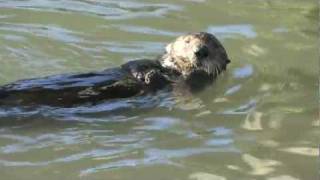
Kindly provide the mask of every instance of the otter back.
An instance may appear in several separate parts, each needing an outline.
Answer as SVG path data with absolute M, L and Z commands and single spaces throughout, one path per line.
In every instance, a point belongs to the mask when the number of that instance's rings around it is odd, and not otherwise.
M 41 78 L 22 80 L 0 87 L 0 106 L 16 106 L 20 105 L 23 106 L 44 105 L 68 107 L 84 103 L 94 103 L 105 100 L 116 98 L 126 98 L 144 93 L 148 90 L 146 84 L 132 75 L 129 66 L 124 66 L 127 68 L 113 68 L 98 72 L 79 74 L 69 74 L 50 76 Z

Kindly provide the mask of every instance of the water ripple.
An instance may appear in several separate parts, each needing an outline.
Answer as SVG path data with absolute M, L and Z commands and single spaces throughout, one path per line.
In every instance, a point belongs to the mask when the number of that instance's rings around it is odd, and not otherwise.
M 0 7 L 5 8 L 11 8 L 28 9 L 49 12 L 47 11 L 58 12 L 79 13 L 98 16 L 102 17 L 106 19 L 125 19 L 145 17 L 160 17 L 165 15 L 170 11 L 177 11 L 181 10 L 181 7 L 176 5 L 171 4 L 157 3 L 143 3 L 127 1 L 123 1 L 107 0 L 102 2 L 97 0 L 59 0 L 60 1 L 52 0 L 37 0 L 21 1 L 14 0 L 10 1 L 4 1 L 0 2 Z
M 209 32 L 225 38 L 231 38 L 235 36 L 243 36 L 247 38 L 256 38 L 257 34 L 251 24 L 243 24 L 239 25 L 233 25 L 215 26 L 211 26 L 206 30 Z
M 0 30 L 7 31 L 32 34 L 33 36 L 51 39 L 59 41 L 66 43 L 78 43 L 82 41 L 84 40 L 78 35 L 80 34 L 73 31 L 65 29 L 66 28 L 59 27 L 55 25 L 51 25 L 31 24 L 22 24 L 4 23 L 0 23 Z
M 180 35 L 184 34 L 184 32 L 174 32 L 166 30 L 162 30 L 154 28 L 144 26 L 126 25 L 113 25 L 113 27 L 115 27 L 122 31 L 126 32 L 137 33 L 142 34 L 155 35 L 167 36 L 176 37 Z
M 246 65 L 240 68 L 236 68 L 233 72 L 234 77 L 237 78 L 246 78 L 252 75 L 254 71 L 253 67 L 251 66 L 253 65 Z
M 189 157 L 189 156 L 202 154 L 204 153 L 223 152 L 227 152 L 238 153 L 238 150 L 237 150 L 233 148 L 220 148 L 222 149 L 216 148 L 185 148 L 183 149 L 170 150 L 166 149 L 148 149 L 144 152 L 146 156 L 142 159 L 129 159 L 117 161 L 91 168 L 81 171 L 80 176 L 85 176 L 89 174 L 96 173 L 100 171 L 104 171 L 116 168 L 130 167 L 145 166 L 157 164 L 162 164 L 180 166 L 182 165 L 171 160 L 177 158 Z

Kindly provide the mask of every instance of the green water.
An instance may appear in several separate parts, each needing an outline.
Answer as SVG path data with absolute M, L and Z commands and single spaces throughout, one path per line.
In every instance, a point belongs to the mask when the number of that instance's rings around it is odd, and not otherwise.
M 112 102 L 93 107 L 86 107 L 71 109 L 43 109 L 36 112 L 12 112 L 0 111 L 0 179 L 7 180 L 38 180 L 83 179 L 98 180 L 103 179 L 120 180 L 314 180 L 319 178 L 319 151 L 320 123 L 318 111 L 318 74 L 319 68 L 318 19 L 319 9 L 316 0 L 279 0 L 176 0 L 172 1 L 140 0 L 133 1 L 125 0 L 0 0 L 0 84 L 4 84 L 15 80 L 69 72 L 86 72 L 116 66 L 133 59 L 155 57 L 162 53 L 165 45 L 177 36 L 188 32 L 207 31 L 215 34 L 225 47 L 232 61 L 226 73 L 217 80 L 215 84 L 200 93 L 182 99 L 159 93 L 138 99 L 129 99 Z

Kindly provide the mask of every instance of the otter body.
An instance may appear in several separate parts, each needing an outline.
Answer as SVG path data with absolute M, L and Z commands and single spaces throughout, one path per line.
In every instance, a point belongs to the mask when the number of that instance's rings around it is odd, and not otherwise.
M 0 87 L 0 106 L 28 106 L 43 105 L 69 107 L 76 105 L 87 103 L 94 103 L 105 100 L 117 98 L 125 98 L 140 95 L 166 87 L 182 81 L 192 87 L 210 83 L 223 70 L 225 70 L 226 66 L 229 62 L 226 52 L 218 40 L 212 34 L 206 33 L 195 33 L 179 37 L 174 42 L 169 44 L 166 48 L 166 53 L 156 60 L 137 60 L 126 63 L 118 67 L 104 70 L 99 72 L 95 72 L 80 74 L 73 74 L 57 75 L 34 79 L 22 80 L 9 84 Z
M 125 98 L 142 94 L 162 88 L 170 83 L 165 76 L 172 76 L 170 71 L 166 71 L 159 63 L 158 61 L 152 60 L 134 60 L 136 61 L 131 61 L 119 67 L 104 70 L 99 72 L 95 72 L 80 74 L 71 74 L 57 75 L 41 78 L 22 80 L 0 87 L 0 106 L 5 105 L 9 106 L 20 105 L 28 106 L 33 105 L 44 105 L 70 107 L 71 106 L 84 103 L 94 103 L 102 100 L 106 100 L 116 98 Z

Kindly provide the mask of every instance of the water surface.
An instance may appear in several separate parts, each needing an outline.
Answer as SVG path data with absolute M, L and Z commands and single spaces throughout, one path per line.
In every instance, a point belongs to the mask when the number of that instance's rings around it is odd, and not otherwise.
M 162 92 L 143 97 L 112 101 L 89 107 L 85 106 L 73 108 L 56 108 L 44 107 L 33 110 L 22 110 L 18 108 L 8 110 L 0 109 L 0 169 L 1 179 L 91 179 L 188 180 L 242 180 L 315 180 L 319 175 L 318 147 L 320 135 L 318 109 L 318 66 L 319 49 L 317 28 L 319 9 L 316 1 L 282 0 L 284 1 L 266 0 L 253 1 L 249 0 L 185 0 L 164 1 L 148 0 L 103 0 L 0 0 L 0 85 L 16 80 L 62 73 L 92 71 L 116 66 L 133 59 L 155 57 L 162 53 L 165 45 L 177 36 L 188 32 L 203 31 L 214 33 L 225 46 L 232 62 L 227 71 L 210 87 L 200 93 L 181 98 Z

